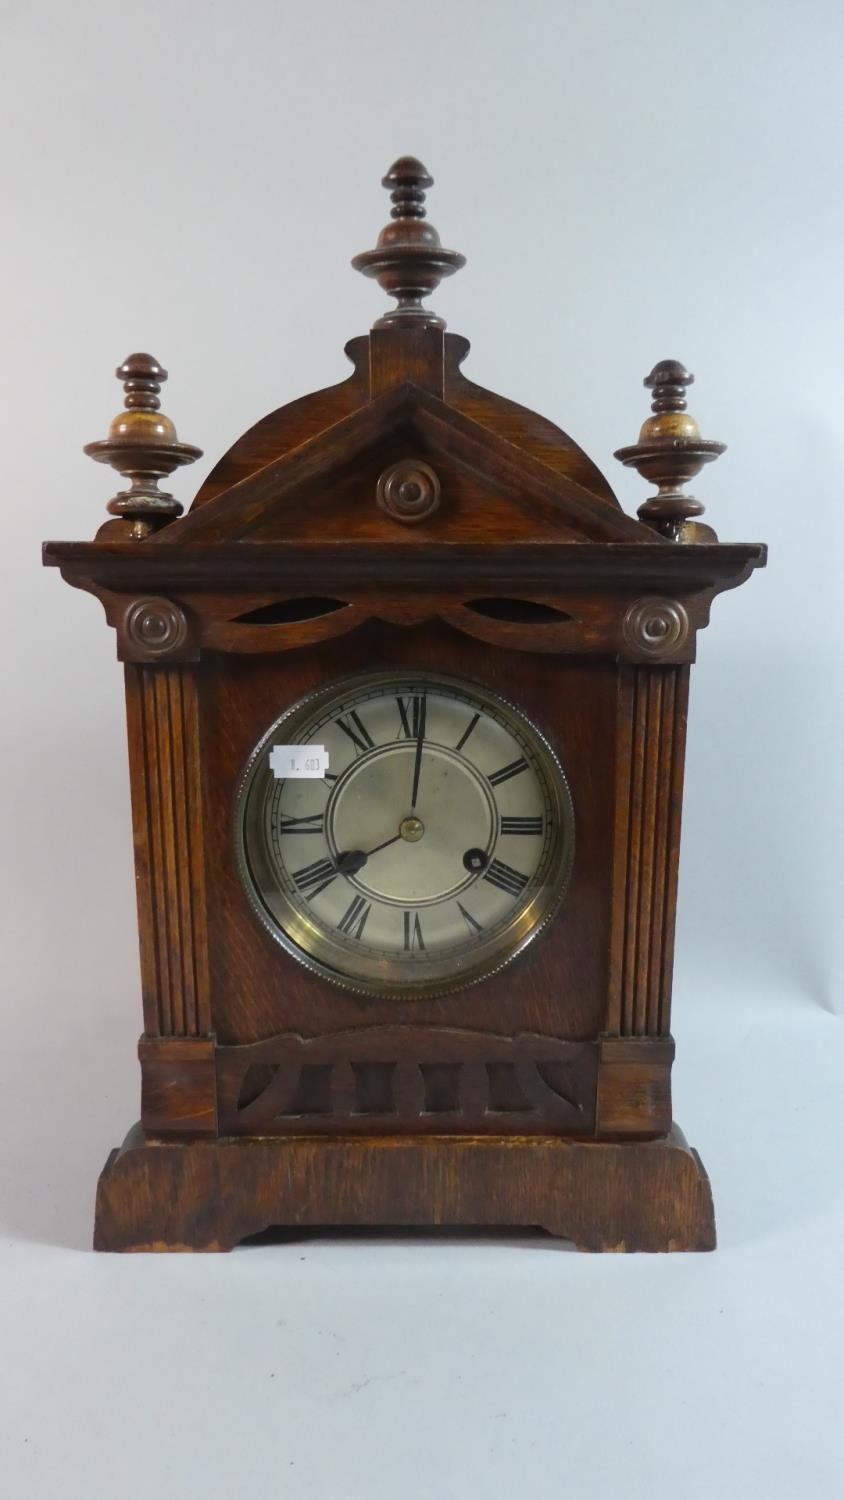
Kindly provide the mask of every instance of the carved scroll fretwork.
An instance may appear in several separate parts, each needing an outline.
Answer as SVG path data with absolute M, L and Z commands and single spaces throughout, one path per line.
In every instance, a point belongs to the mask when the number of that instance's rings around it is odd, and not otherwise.
M 660 1036 L 669 1033 L 676 896 L 688 686 L 688 667 L 626 668 L 620 676 L 617 745 L 617 794 L 614 866 L 615 915 L 611 946 L 610 987 L 607 1031 L 625 1036 Z
M 596 1058 L 595 1045 L 526 1034 L 508 1037 L 455 1028 L 415 1026 L 366 1027 L 312 1038 L 289 1033 L 257 1044 L 217 1047 L 220 1128 L 223 1133 L 312 1133 L 327 1130 L 447 1133 L 454 1130 L 484 1133 L 557 1131 L 589 1134 L 594 1123 Z
M 349 633 L 374 619 L 405 628 L 438 618 L 461 633 L 493 645 L 532 652 L 612 652 L 617 646 L 620 627 L 614 611 L 602 600 L 579 595 L 572 601 L 544 591 L 521 596 L 450 597 L 419 591 L 390 591 L 383 588 L 371 591 L 366 600 L 266 594 L 237 599 L 208 593 L 193 600 L 192 629 L 201 647 L 238 654 L 271 653 L 295 649 Z
M 208 984 L 203 833 L 196 680 L 192 668 L 126 666 L 126 683 L 145 1027 L 148 1036 L 201 1036 L 210 1030 Z

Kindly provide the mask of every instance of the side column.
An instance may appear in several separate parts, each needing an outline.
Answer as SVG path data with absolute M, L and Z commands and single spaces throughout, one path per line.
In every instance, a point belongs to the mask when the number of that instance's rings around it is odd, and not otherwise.
M 151 1133 L 216 1132 L 216 1089 L 210 1009 L 205 890 L 205 868 L 197 668 L 190 664 L 167 666 L 126 663 L 125 674 L 139 925 L 144 1031 L 139 1048 L 142 1070 L 142 1126 Z
M 622 665 L 619 674 L 616 738 L 616 802 L 613 865 L 613 903 L 607 1016 L 599 1069 L 596 1134 L 603 1136 L 666 1134 L 671 1124 L 670 1072 L 675 1048 L 670 1034 L 675 922 L 689 678 L 689 666 Z

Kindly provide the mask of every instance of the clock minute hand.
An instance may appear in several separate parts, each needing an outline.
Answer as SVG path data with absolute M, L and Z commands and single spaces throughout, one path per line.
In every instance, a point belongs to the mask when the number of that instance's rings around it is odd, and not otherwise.
M 424 742 L 426 722 L 426 698 L 423 694 L 418 700 L 419 707 L 418 714 L 418 728 L 415 753 L 411 799 L 411 811 L 415 811 L 418 793 L 421 768 L 422 753 Z

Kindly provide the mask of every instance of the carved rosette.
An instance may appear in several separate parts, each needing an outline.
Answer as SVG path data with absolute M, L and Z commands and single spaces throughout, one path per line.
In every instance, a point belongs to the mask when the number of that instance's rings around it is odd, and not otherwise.
M 121 659 L 142 662 L 154 662 L 183 656 L 189 644 L 190 634 L 187 615 L 179 605 L 169 599 L 151 596 L 134 600 L 126 607 L 118 626 L 119 643 Z
M 682 652 L 689 638 L 690 630 L 689 616 L 683 604 L 678 601 L 661 597 L 646 597 L 631 604 L 625 614 L 622 624 L 622 634 L 624 645 L 631 654 L 639 659 L 655 662 L 673 660 Z
M 441 486 L 436 471 L 426 463 L 416 459 L 405 459 L 394 464 L 382 472 L 377 484 L 377 502 L 380 508 L 393 519 L 401 523 L 412 524 L 425 520 L 438 509 L 441 497 Z

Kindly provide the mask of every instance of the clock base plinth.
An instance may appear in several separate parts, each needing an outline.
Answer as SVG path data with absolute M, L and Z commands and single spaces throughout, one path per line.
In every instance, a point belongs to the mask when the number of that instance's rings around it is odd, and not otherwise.
M 94 1248 L 115 1251 L 223 1251 L 272 1226 L 295 1229 L 322 1226 L 474 1226 L 539 1227 L 588 1251 L 708 1250 L 715 1248 L 715 1225 L 709 1181 L 699 1159 L 676 1126 L 665 1137 L 650 1141 L 603 1142 L 545 1136 L 499 1137 L 247 1137 L 166 1142 L 149 1138 L 135 1125 L 122 1146 L 111 1153 L 98 1183 Z

